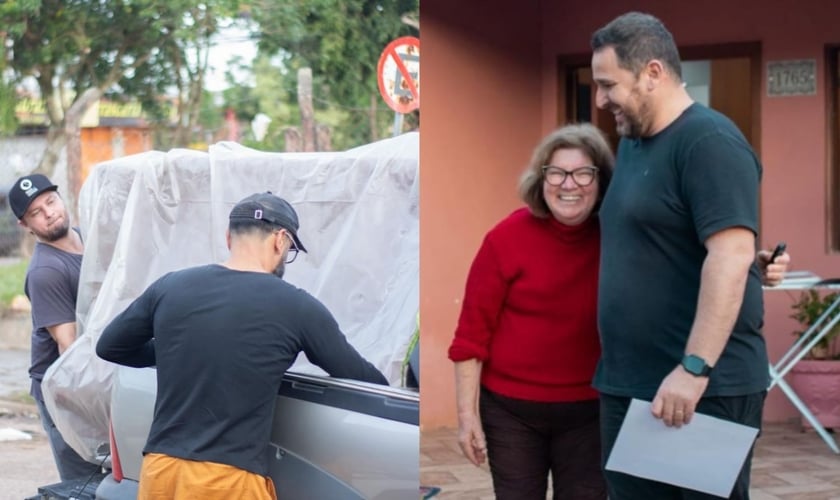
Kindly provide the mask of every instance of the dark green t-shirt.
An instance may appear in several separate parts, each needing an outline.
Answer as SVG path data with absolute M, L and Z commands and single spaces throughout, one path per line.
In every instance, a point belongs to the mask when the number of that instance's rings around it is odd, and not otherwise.
M 675 121 L 654 137 L 620 140 L 616 169 L 601 209 L 602 246 L 599 285 L 598 319 L 603 354 L 593 383 L 603 394 L 651 399 L 664 378 L 680 363 L 695 316 L 700 286 L 701 271 L 707 252 L 703 242 L 716 232 L 733 227 L 745 227 L 757 233 L 758 199 L 761 165 L 743 136 L 728 118 L 702 105 L 693 104 Z M 763 299 L 759 272 L 754 264 L 750 269 L 743 302 L 734 330 L 712 373 L 705 396 L 734 396 L 764 391 L 769 383 L 767 350 L 761 332 L 763 324 Z

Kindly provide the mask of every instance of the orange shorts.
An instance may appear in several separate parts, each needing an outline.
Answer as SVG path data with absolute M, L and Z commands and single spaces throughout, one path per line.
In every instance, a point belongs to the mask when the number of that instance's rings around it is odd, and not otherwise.
M 160 500 L 164 499 L 183 500 L 190 499 L 205 500 L 277 500 L 273 482 L 270 478 L 228 465 L 211 462 L 196 461 L 177 458 L 161 454 L 150 453 L 144 456 L 139 483 L 138 500 Z

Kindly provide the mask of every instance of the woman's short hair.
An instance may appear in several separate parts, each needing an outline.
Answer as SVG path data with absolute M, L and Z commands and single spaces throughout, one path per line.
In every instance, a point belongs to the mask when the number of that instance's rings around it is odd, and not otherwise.
M 543 195 L 543 182 L 544 176 L 542 167 L 547 165 L 555 151 L 562 149 L 573 149 L 580 150 L 590 158 L 595 166 L 599 168 L 599 187 L 598 200 L 592 213 L 597 213 L 611 178 L 614 166 L 614 156 L 605 135 L 596 127 L 587 123 L 582 123 L 563 126 L 547 135 L 535 149 L 532 158 L 528 167 L 521 177 L 519 184 L 519 194 L 521 198 L 535 216 L 545 218 L 551 214 Z

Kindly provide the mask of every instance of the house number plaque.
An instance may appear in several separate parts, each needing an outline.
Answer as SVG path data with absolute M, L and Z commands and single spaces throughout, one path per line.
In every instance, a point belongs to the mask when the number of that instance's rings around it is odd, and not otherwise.
M 803 59 L 801 60 L 792 60 L 768 62 L 767 67 L 767 87 L 769 96 L 783 96 L 812 95 L 816 94 L 816 59 Z

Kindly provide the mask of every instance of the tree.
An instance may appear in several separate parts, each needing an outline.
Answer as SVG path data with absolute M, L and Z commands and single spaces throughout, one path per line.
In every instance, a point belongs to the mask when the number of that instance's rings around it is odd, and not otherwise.
M 238 0 L 207 0 L 199 5 L 193 0 L 15 0 L 3 2 L 0 8 L 0 19 L 6 27 L 6 37 L 11 43 L 10 68 L 20 77 L 31 76 L 37 81 L 46 109 L 49 122 L 46 150 L 37 170 L 51 175 L 62 148 L 68 147 L 68 174 L 73 202 L 78 189 L 79 153 L 80 120 L 91 105 L 105 95 L 123 99 L 133 96 L 138 98 L 153 112 L 162 110 L 158 99 L 168 87 L 188 88 L 200 97 L 201 82 L 200 73 L 185 70 L 188 65 L 187 47 L 202 47 L 200 40 L 214 31 L 216 12 L 225 15 L 235 11 Z M 181 111 L 197 113 L 198 105 L 182 97 L 187 102 Z M 199 57 L 196 67 L 200 71 L 202 62 Z
M 403 21 L 417 19 L 418 0 L 290 0 L 280 2 L 269 0 L 256 0 L 249 3 L 249 13 L 260 27 L 259 50 L 270 55 L 280 55 L 291 76 L 301 67 L 312 67 L 316 85 L 316 103 L 322 107 L 342 110 L 341 126 L 349 144 L 341 144 L 345 147 L 378 139 L 381 130 L 386 130 L 392 114 L 387 108 L 381 107 L 376 74 L 378 58 L 388 42 L 400 36 L 419 35 L 416 23 Z
M 180 147 L 196 140 L 195 132 L 202 132 L 202 125 L 211 124 L 217 120 L 206 121 L 208 109 L 207 98 L 212 97 L 205 91 L 205 77 L 210 63 L 209 56 L 213 38 L 223 27 L 236 22 L 235 16 L 239 1 L 227 0 L 197 4 L 189 8 L 187 21 L 177 32 L 173 43 L 168 47 L 171 51 L 164 61 L 167 66 L 163 70 L 173 76 L 175 89 L 177 94 L 175 115 L 178 119 L 171 134 L 171 139 L 162 146 Z M 161 87 L 156 94 L 146 95 L 144 101 L 150 109 L 155 109 L 157 118 L 165 122 L 168 117 L 166 108 L 161 108 L 155 104 L 160 102 L 160 96 L 169 90 Z
M 4 43 L 0 48 L 0 136 L 13 135 L 17 127 L 17 121 L 15 115 L 15 108 L 16 98 L 14 84 L 5 78 L 7 65 L 7 51 Z M 5 33 L 0 31 L 0 44 L 5 40 Z M 4 5 L 0 5 L 0 13 L 7 7 Z
M 267 135 L 260 142 L 246 134 L 243 144 L 253 148 L 270 151 L 283 151 L 285 147 L 283 132 L 283 128 L 299 120 L 299 111 L 296 101 L 296 91 L 292 87 L 294 80 L 274 61 L 262 53 L 249 65 L 243 63 L 239 70 L 249 68 L 253 75 L 253 87 L 236 82 L 232 74 L 228 74 L 229 89 L 223 92 L 225 105 L 236 110 L 238 119 L 250 123 L 258 113 L 263 113 L 271 119 Z

